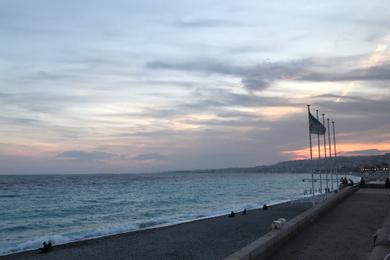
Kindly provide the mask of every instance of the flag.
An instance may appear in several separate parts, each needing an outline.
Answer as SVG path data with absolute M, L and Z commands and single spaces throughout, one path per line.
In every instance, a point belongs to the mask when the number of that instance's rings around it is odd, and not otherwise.
M 310 134 L 314 134 L 325 135 L 326 129 L 323 124 L 319 121 L 310 113 L 309 114 L 309 124 Z

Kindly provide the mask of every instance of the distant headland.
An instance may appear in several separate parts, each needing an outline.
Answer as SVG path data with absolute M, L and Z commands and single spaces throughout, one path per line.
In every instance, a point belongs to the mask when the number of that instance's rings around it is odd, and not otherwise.
M 318 169 L 318 159 L 311 162 L 308 160 L 291 160 L 289 161 L 285 161 L 270 165 L 266 165 L 250 167 L 239 167 L 215 169 L 188 170 L 176 171 L 170 171 L 168 172 L 186 173 L 190 173 L 194 172 L 201 173 L 201 172 L 208 173 L 216 172 L 217 173 L 310 173 L 314 169 Z M 337 169 L 339 173 L 351 173 L 355 174 L 371 172 L 388 172 L 390 163 L 390 152 L 382 155 L 356 156 L 343 156 L 337 157 Z M 335 165 L 334 158 L 320 159 L 320 169 L 334 169 Z

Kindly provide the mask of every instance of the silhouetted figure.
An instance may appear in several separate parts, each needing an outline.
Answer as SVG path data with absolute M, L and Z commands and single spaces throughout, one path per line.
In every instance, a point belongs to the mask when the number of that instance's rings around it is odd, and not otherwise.
M 227 216 L 230 218 L 234 217 L 235 216 L 235 212 L 234 211 L 230 211 L 232 212 Z
M 262 208 L 264 210 L 268 210 L 268 207 L 265 203 Z
M 43 247 L 39 249 L 39 253 L 45 253 L 49 252 L 52 248 L 52 243 L 49 241 L 47 244 L 46 241 L 43 242 Z
M 242 215 L 247 215 L 247 210 L 245 208 L 242 213 Z
M 360 188 L 361 187 L 366 187 L 366 183 L 364 178 L 362 176 L 359 183 Z
M 339 187 L 339 189 L 342 189 L 348 185 L 348 182 L 346 178 L 342 177 L 341 176 Z
M 385 186 L 386 188 L 390 188 L 390 180 L 388 176 L 385 181 Z
M 348 186 L 353 186 L 354 184 L 353 180 L 352 179 L 348 179 Z

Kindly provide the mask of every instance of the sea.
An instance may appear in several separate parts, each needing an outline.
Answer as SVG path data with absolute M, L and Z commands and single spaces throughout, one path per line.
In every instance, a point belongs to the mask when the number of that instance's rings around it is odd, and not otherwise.
M 126 232 L 175 224 L 205 218 L 227 214 L 233 211 L 258 208 L 265 204 L 269 205 L 294 200 L 307 196 L 312 184 L 301 181 L 311 177 L 307 174 L 226 173 L 205 173 L 189 172 L 185 173 L 134 174 L 64 175 L 0 175 L 0 255 L 35 249 L 41 246 L 43 241 L 51 240 L 53 244 L 60 244 Z

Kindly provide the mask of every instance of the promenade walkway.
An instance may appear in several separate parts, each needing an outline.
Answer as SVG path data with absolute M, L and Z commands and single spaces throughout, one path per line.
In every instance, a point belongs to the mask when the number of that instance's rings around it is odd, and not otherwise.
M 373 235 L 383 224 L 390 208 L 390 204 L 389 189 L 361 189 L 355 193 L 337 206 L 324 216 L 311 225 L 306 228 L 299 234 L 279 249 L 269 260 L 314 260 L 312 259 L 321 260 L 339 260 L 352 260 L 368 259 L 373 245 Z

